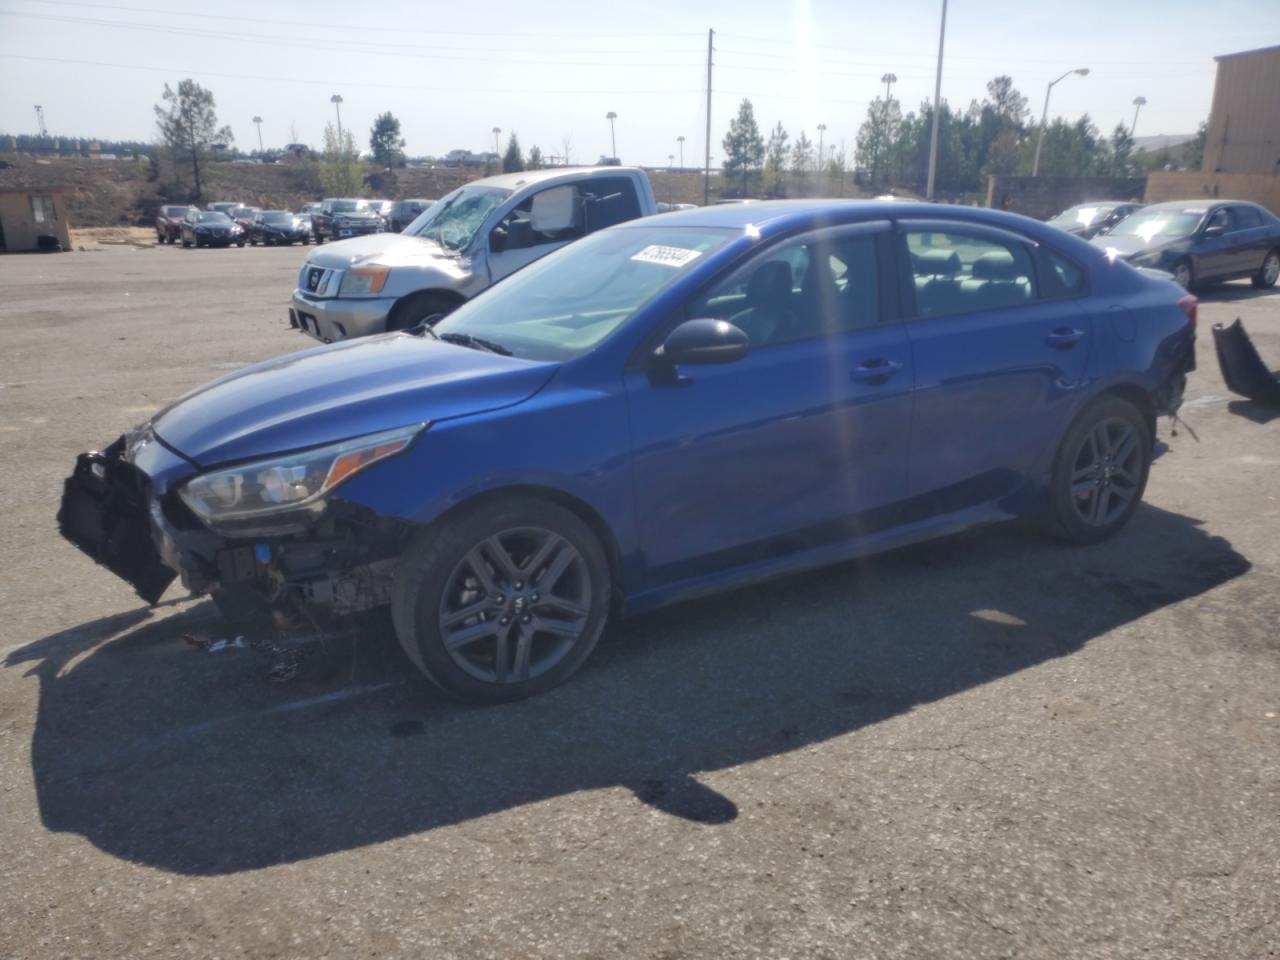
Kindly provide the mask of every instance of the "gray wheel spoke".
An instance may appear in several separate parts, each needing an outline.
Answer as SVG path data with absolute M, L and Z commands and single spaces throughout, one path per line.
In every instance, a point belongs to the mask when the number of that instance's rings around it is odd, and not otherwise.
M 539 611 L 548 608 L 568 614 L 578 619 L 584 619 L 588 614 L 588 609 L 573 601 L 556 595 L 544 595 L 535 607 Z
M 1113 485 L 1117 485 L 1127 489 L 1136 489 L 1138 482 L 1138 477 L 1136 472 L 1120 466 L 1112 477 Z
M 527 578 L 546 565 L 551 558 L 564 542 L 562 538 L 554 534 L 549 534 L 539 548 L 526 562 L 522 568 Z
M 577 557 L 576 551 L 566 545 L 554 557 L 549 565 L 545 574 L 539 579 L 538 584 L 541 589 L 551 591 Z
M 515 682 L 523 681 L 528 679 L 534 634 L 534 630 L 531 624 L 521 623 L 516 632 L 516 645 L 511 672 L 511 680 Z
M 513 582 L 521 576 L 519 568 L 506 548 L 501 542 L 498 536 L 491 536 L 485 542 L 485 547 L 496 567 L 509 582 Z
M 497 634 L 500 628 L 496 621 L 481 621 L 475 624 L 461 628 L 451 633 L 447 634 L 445 638 L 446 646 L 452 649 L 457 649 Z
M 563 637 L 576 638 L 581 631 L 581 625 L 557 618 L 551 618 L 541 615 L 533 617 L 532 625 L 534 629 L 540 631 Z
M 480 583 L 483 590 L 486 594 L 493 594 L 499 592 L 488 562 L 481 550 L 477 547 L 468 552 L 464 561 Z
M 442 627 L 452 627 L 491 608 L 492 603 L 486 599 L 468 605 L 459 609 L 443 615 L 441 619 Z
M 1098 484 L 1094 478 L 1090 477 L 1089 478 L 1073 483 L 1071 488 L 1073 497 L 1077 499 L 1083 499 L 1089 496 L 1098 488 Z
M 1098 487 L 1095 499 L 1091 505 L 1090 521 L 1096 524 L 1102 524 L 1105 519 L 1107 506 L 1110 495 L 1110 488 L 1106 486 Z
M 510 658 L 509 641 L 512 629 L 508 627 L 497 632 L 494 656 L 494 673 L 496 682 L 501 683 L 508 682 L 508 666 Z
M 1137 446 L 1137 437 L 1134 430 L 1127 428 L 1123 433 L 1112 449 L 1113 462 L 1120 465 L 1133 453 Z

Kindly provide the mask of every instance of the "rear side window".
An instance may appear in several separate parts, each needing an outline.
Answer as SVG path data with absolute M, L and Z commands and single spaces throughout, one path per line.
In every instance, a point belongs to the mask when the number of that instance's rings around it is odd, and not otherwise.
M 628 176 L 591 178 L 582 183 L 579 188 L 584 204 L 587 233 L 640 217 L 641 211 L 634 181 Z
M 1043 278 L 1044 283 L 1041 295 L 1047 298 L 1067 298 L 1081 295 L 1085 292 L 1084 271 L 1071 261 L 1049 250 L 1044 250 L 1044 258 L 1047 269 Z
M 1234 208 L 1234 212 L 1236 223 L 1238 229 L 1250 229 L 1262 225 L 1262 219 L 1258 211 L 1251 207 L 1241 206 Z
M 1025 245 L 955 232 L 909 228 L 905 234 L 918 317 L 924 318 L 949 316 L 1024 304 L 1037 299 L 1033 261 Z

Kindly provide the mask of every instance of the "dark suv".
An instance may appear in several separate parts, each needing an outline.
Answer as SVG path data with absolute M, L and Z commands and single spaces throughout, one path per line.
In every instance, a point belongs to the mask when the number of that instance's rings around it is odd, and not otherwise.
M 316 243 L 322 243 L 326 240 L 335 240 L 385 231 L 385 221 L 370 205 L 370 201 L 358 198 L 327 198 L 322 202 L 320 210 L 312 215 L 312 228 Z
M 388 231 L 398 233 L 402 231 L 428 207 L 436 201 L 429 199 L 403 199 L 393 203 L 388 220 Z

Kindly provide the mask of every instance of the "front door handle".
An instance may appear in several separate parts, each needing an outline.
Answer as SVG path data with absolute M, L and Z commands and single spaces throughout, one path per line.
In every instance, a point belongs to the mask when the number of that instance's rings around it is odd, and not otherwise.
M 1064 349 L 1070 348 L 1083 339 L 1085 335 L 1084 331 L 1068 327 L 1060 327 L 1053 330 L 1045 339 L 1046 344 L 1055 348 Z
M 865 382 L 876 384 L 885 382 L 891 376 L 905 368 L 903 363 L 885 358 L 873 358 L 865 361 L 851 371 L 851 378 L 856 381 Z

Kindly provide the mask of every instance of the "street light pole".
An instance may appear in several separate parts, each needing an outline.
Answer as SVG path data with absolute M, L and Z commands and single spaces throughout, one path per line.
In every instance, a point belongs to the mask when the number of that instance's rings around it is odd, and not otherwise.
M 686 138 L 683 134 L 676 138 L 679 145 L 680 168 L 683 169 L 684 165 L 684 157 L 683 155 L 684 145 Z
M 1037 143 L 1036 151 L 1034 156 L 1032 176 L 1038 176 L 1038 169 L 1047 123 L 1047 114 L 1051 92 L 1054 85 L 1072 74 L 1086 76 L 1090 73 L 1089 68 L 1077 68 L 1066 72 L 1048 84 Z
M 495 140 L 495 154 L 501 154 L 500 145 L 500 141 L 499 139 L 501 131 L 499 127 L 495 126 L 492 130 Z
M 893 84 L 897 82 L 896 74 L 889 72 L 882 75 L 881 80 L 886 86 L 886 97 L 885 95 L 886 104 L 891 98 L 891 89 Z
M 820 175 L 823 168 L 824 136 L 827 127 L 824 123 L 820 123 L 816 126 L 819 133 L 819 140 L 817 160 L 817 168 Z
M 1134 118 L 1131 130 L 1131 137 L 1136 137 L 1136 125 L 1141 107 L 1147 103 L 1146 97 L 1138 96 L 1132 101 L 1135 108 Z
M 609 111 L 606 116 L 610 123 L 611 133 L 611 158 L 617 159 L 616 140 L 616 136 L 614 122 L 618 115 L 613 111 Z
M 345 154 L 345 139 L 344 139 L 340 113 L 340 105 L 343 101 L 342 95 L 334 93 L 330 98 L 330 102 L 334 104 L 336 113 L 339 142 L 339 154 Z
M 262 117 L 256 115 L 251 119 L 257 127 L 258 138 L 259 140 L 260 153 L 264 152 L 261 130 Z
M 943 0 L 940 30 L 938 56 L 934 97 L 926 196 L 928 200 L 933 200 L 936 174 L 940 111 L 940 96 L 945 35 L 947 0 Z

